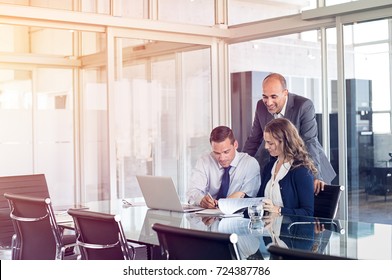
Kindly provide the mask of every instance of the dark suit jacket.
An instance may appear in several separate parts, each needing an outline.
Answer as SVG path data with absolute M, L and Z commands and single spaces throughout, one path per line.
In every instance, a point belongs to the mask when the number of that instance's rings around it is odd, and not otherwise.
M 324 152 L 322 147 L 318 140 L 318 132 L 314 106 L 312 101 L 304 97 L 291 93 L 289 93 L 284 117 L 290 120 L 295 125 L 298 130 L 300 135 L 305 143 L 309 153 L 314 162 L 318 172 L 317 178 L 322 180 L 329 185 L 336 175 L 336 174 Z M 262 100 L 259 100 L 257 104 L 254 120 L 250 134 L 246 141 L 242 151 L 248 153 L 249 155 L 259 157 L 258 159 L 262 170 L 269 161 L 269 153 L 264 149 L 264 145 L 260 146 L 263 141 L 263 132 L 265 125 L 274 118 L 268 111 Z M 260 147 L 259 156 L 255 156 Z
M 279 182 L 281 195 L 284 207 L 282 207 L 281 211 L 283 215 L 313 216 L 314 212 L 314 201 L 313 182 L 314 178 L 310 171 L 305 166 L 300 166 L 295 168 L 291 168 L 288 172 Z M 264 197 L 267 184 L 271 178 L 271 171 L 276 160 L 272 159 L 265 167 L 262 174 L 262 180 L 260 188 L 257 194 L 257 197 Z

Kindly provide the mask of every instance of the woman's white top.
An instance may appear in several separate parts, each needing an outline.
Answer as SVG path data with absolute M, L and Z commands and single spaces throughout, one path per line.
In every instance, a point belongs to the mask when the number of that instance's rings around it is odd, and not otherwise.
M 274 205 L 284 207 L 281 195 L 279 181 L 287 174 L 291 167 L 292 163 L 291 161 L 289 162 L 284 162 L 275 177 L 274 173 L 275 175 L 276 166 L 278 162 L 278 159 L 274 164 L 271 171 L 271 178 L 267 184 L 266 187 L 264 195 L 266 198 L 271 199 Z

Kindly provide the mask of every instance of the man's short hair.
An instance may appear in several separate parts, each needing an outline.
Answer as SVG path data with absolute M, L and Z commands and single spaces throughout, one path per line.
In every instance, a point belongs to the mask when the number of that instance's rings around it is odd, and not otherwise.
M 214 142 L 219 143 L 225 141 L 228 137 L 230 140 L 231 144 L 234 144 L 235 140 L 234 134 L 232 130 L 229 127 L 225 126 L 218 126 L 211 131 L 210 138 L 210 143 Z
M 283 89 L 286 90 L 287 88 L 287 84 L 286 80 L 283 75 L 282 75 L 278 73 L 271 73 L 265 77 L 262 83 L 264 86 L 264 84 L 267 80 L 272 79 L 279 80 L 280 83 Z

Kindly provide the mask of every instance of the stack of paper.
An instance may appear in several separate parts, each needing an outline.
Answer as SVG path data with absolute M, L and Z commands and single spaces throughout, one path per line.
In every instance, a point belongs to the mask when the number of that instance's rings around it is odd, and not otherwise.
M 238 216 L 242 216 L 242 212 L 249 206 L 257 204 L 260 204 L 263 198 L 262 197 L 259 197 L 255 198 L 223 198 L 218 200 L 218 208 L 212 209 L 205 209 L 201 211 L 198 211 L 197 214 L 208 215 L 214 215 L 227 217 Z

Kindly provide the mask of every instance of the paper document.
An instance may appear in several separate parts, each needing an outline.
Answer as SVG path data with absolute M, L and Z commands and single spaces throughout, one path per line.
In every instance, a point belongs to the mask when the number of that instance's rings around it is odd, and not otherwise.
M 71 223 L 73 222 L 73 218 L 65 211 L 55 211 L 55 217 L 57 224 Z
M 225 214 L 232 214 L 240 210 L 244 210 L 249 206 L 256 204 L 260 204 L 263 198 L 261 197 L 257 197 L 259 198 L 229 198 L 219 199 L 218 202 L 219 209 Z
M 223 198 L 218 200 L 218 204 L 219 208 L 213 209 L 205 209 L 201 211 L 198 211 L 197 214 L 212 215 L 231 215 L 242 210 L 245 210 L 248 206 L 261 203 L 261 202 L 263 198 L 262 197 L 258 197 L 256 198 Z
M 222 212 L 219 208 L 214 208 L 212 209 L 206 209 L 199 211 L 196 212 L 196 214 L 210 216 L 217 216 L 222 218 L 237 217 L 243 217 L 242 211 L 241 213 L 226 214 Z
M 74 204 L 69 204 L 67 205 L 57 205 L 53 206 L 54 211 L 59 211 L 57 212 L 66 211 L 69 209 L 81 209 L 86 210 L 90 208 L 84 205 Z

